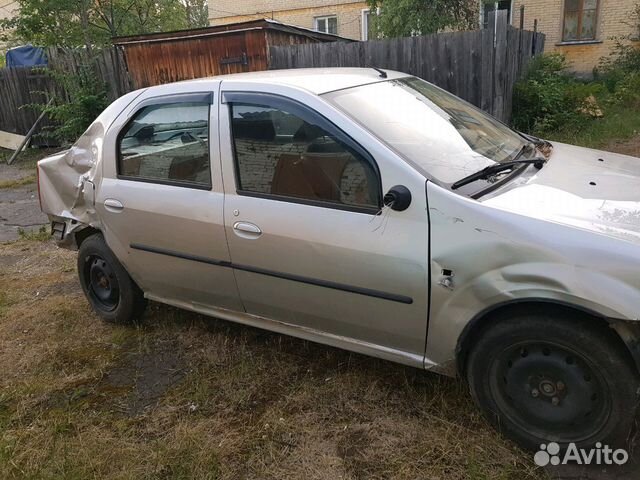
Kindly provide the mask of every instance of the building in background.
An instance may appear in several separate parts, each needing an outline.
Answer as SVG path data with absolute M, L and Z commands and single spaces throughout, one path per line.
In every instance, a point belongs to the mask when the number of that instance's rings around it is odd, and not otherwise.
M 15 14 L 18 7 L 18 4 L 16 0 L 0 0 L 0 20 L 12 18 Z M 0 64 L 3 64 L 4 60 L 4 56 L 6 52 L 7 46 L 6 42 L 3 42 L 2 37 L 0 37 L 0 56 L 3 59 Z M 0 35 L 5 34 L 7 32 L 0 32 Z
M 615 37 L 638 36 L 637 28 L 632 26 L 632 13 L 639 0 L 479 0 L 479 24 L 486 28 L 491 10 L 507 10 L 511 24 L 519 27 L 521 6 L 525 6 L 524 29 L 532 30 L 537 19 L 537 30 L 546 35 L 545 52 L 556 51 L 565 54 L 573 70 L 582 73 L 591 73 L 602 57 L 608 55 L 615 44 Z M 282 22 L 358 40 L 367 40 L 372 38 L 370 27 L 370 12 L 366 1 L 340 0 L 218 0 L 209 2 L 209 21 L 212 26 L 262 18 L 271 18 Z
M 216 0 L 209 2 L 209 19 L 210 25 L 219 25 L 263 18 L 273 19 L 281 22 L 357 40 L 367 40 L 369 36 L 369 10 L 366 1 L 339 0 Z
M 592 72 L 602 57 L 610 54 L 617 38 L 626 37 L 639 38 L 638 25 L 639 19 L 635 18 L 635 26 L 633 16 L 638 0 L 510 0 L 504 1 L 480 0 L 480 23 L 485 26 L 488 21 L 488 12 L 497 9 L 506 9 L 509 13 L 510 22 L 515 26 L 520 26 L 520 9 L 524 4 L 524 29 L 532 30 L 536 21 L 538 30 L 546 35 L 545 52 L 563 52 L 574 71 L 587 74 Z
M 15 14 L 18 7 L 18 2 L 15 0 L 0 0 L 0 20 L 5 19 L 12 18 Z

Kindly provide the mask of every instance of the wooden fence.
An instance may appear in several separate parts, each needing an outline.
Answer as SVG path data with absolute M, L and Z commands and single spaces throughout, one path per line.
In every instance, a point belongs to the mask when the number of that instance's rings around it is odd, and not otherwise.
M 27 133 L 38 117 L 41 111 L 36 106 L 46 104 L 50 98 L 68 98 L 68 94 L 58 80 L 46 70 L 52 70 L 65 73 L 77 73 L 82 65 L 91 65 L 98 80 L 104 83 L 110 101 L 133 89 L 121 52 L 114 48 L 97 51 L 89 55 L 84 50 L 52 49 L 47 50 L 49 64 L 48 69 L 33 67 L 0 68 L 0 130 L 23 135 Z M 39 128 L 47 126 L 46 119 Z M 39 139 L 38 143 L 42 143 L 44 139 Z
M 467 100 L 507 123 L 511 117 L 513 85 L 524 71 L 530 59 L 544 49 L 544 34 L 516 29 L 508 25 L 506 11 L 499 11 L 489 22 L 492 28 L 476 31 L 443 33 L 418 37 L 355 42 L 314 43 L 286 46 L 269 46 L 269 69 L 309 67 L 332 67 L 342 66 L 363 67 L 372 66 L 402 71 L 426 79 Z M 50 97 L 64 98 L 68 94 L 56 79 L 39 68 L 2 68 L 0 72 L 0 130 L 25 135 L 39 115 L 38 109 L 29 106 L 46 104 Z M 48 49 L 49 68 L 66 73 L 74 73 L 88 63 L 92 65 L 98 79 L 105 84 L 109 99 L 113 100 L 135 88 L 121 50 L 115 47 L 95 52 L 90 56 L 84 51 Z
M 490 28 L 483 30 L 434 34 L 425 36 L 351 43 L 312 44 L 274 47 L 270 48 L 270 69 L 317 67 L 364 67 L 371 66 L 405 72 L 427 80 L 459 96 L 508 123 L 511 116 L 513 87 L 533 56 L 544 51 L 544 34 L 517 29 L 508 24 L 507 12 L 503 10 L 492 16 L 489 22 Z

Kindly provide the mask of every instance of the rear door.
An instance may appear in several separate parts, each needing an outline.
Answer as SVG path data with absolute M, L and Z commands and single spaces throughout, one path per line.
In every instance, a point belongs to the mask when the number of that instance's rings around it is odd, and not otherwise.
M 252 86 L 223 82 L 220 116 L 221 147 L 225 190 L 225 223 L 231 258 L 243 303 L 247 312 L 347 339 L 355 345 L 370 347 L 395 360 L 420 366 L 423 358 L 427 322 L 428 232 L 424 178 L 397 159 L 395 155 L 316 97 L 291 99 L 280 89 L 269 92 L 252 90 Z M 402 213 L 382 208 L 382 193 L 398 183 L 407 186 L 414 197 L 410 207 Z
M 228 268 L 229 258 L 223 222 L 223 194 L 219 167 L 218 128 L 216 101 L 212 92 L 204 90 L 152 96 L 147 95 L 111 126 L 105 141 L 103 177 L 97 188 L 96 207 L 100 214 L 107 243 L 116 253 L 134 279 L 150 297 L 180 304 L 214 306 L 237 310 L 242 310 L 232 270 Z

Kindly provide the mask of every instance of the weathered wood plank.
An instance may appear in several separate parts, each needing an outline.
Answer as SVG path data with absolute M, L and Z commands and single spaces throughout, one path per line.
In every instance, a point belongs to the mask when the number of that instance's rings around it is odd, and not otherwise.
M 15 150 L 21 145 L 25 138 L 24 136 L 15 134 L 10 132 L 0 131 L 0 147 L 8 149 Z
M 544 47 L 544 34 L 518 30 L 508 26 L 506 11 L 499 11 L 496 18 L 489 21 L 490 29 L 466 32 L 451 32 L 415 37 L 377 40 L 355 43 L 329 43 L 270 47 L 269 69 L 314 67 L 359 66 L 370 66 L 401 71 L 420 77 L 450 91 L 504 121 L 508 121 L 511 114 L 513 84 L 524 74 L 533 55 L 541 53 Z

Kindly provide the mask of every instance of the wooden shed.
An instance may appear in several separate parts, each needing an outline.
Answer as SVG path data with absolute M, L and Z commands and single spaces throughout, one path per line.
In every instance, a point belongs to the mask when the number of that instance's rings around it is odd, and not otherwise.
M 137 88 L 183 80 L 232 73 L 268 70 L 269 46 L 275 46 L 322 42 L 352 41 L 335 35 L 323 33 L 266 19 L 165 33 L 158 33 L 114 38 L 113 43 L 123 51 L 130 77 Z

